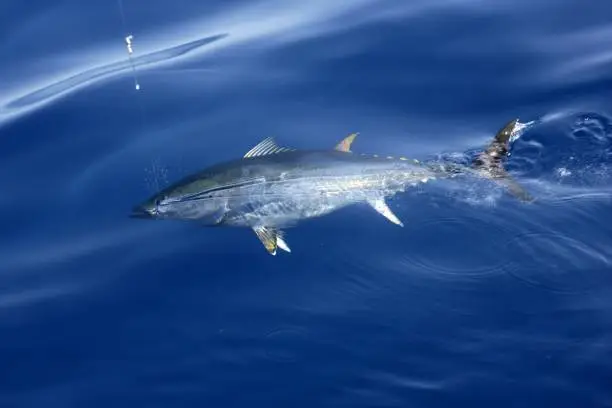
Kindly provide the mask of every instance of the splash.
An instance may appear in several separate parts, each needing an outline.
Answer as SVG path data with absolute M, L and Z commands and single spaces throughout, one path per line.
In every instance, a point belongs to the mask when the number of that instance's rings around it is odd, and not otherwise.
M 508 161 L 508 168 L 526 179 L 530 179 L 533 184 L 553 190 L 557 190 L 561 187 L 572 187 L 577 189 L 590 188 L 594 190 L 608 190 L 612 185 L 612 121 L 606 116 L 594 113 L 570 114 L 559 114 L 547 115 L 546 119 L 520 139 L 513 146 L 513 159 Z
M 158 160 L 152 158 L 151 162 L 151 166 L 145 169 L 146 174 L 145 179 L 147 185 L 147 189 L 152 193 L 160 191 L 163 187 L 169 185 L 169 172 L 168 167 L 160 164 Z

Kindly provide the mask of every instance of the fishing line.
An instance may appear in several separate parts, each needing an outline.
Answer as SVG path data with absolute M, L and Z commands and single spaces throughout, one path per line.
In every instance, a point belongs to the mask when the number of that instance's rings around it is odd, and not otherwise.
M 128 59 L 131 69 L 131 73 L 133 78 L 134 88 L 137 94 L 141 94 L 141 86 L 138 77 L 135 60 L 133 56 L 134 50 L 133 46 L 134 36 L 128 29 L 126 15 L 124 7 L 123 0 L 117 0 L 124 36 L 125 45 L 128 55 Z M 142 133 L 146 131 L 147 118 L 145 104 L 141 96 L 136 96 L 140 114 Z M 152 159 L 151 164 L 151 171 L 155 186 L 155 191 L 158 191 L 160 187 L 160 183 L 158 169 Z M 148 173 L 148 168 L 144 170 Z
M 126 44 L 126 48 L 128 53 L 128 59 L 131 66 L 134 82 L 135 90 L 140 90 L 140 85 L 138 79 L 135 65 L 132 57 L 133 51 L 132 42 L 133 38 L 134 38 L 132 34 L 128 32 L 124 8 L 123 4 L 123 0 L 118 0 L 118 5 L 122 23 L 122 27 L 125 33 L 127 34 L 124 38 Z
M 127 26 L 125 11 L 124 9 L 123 0 L 117 0 L 119 10 L 121 19 L 122 27 L 125 35 L 124 40 L 128 55 L 128 60 L 131 67 L 132 75 L 134 82 L 134 88 L 137 92 L 141 90 L 141 86 L 138 77 L 137 72 L 136 65 L 133 58 L 133 54 L 134 50 L 133 45 L 134 36 L 128 31 Z M 146 113 L 144 105 L 142 100 L 138 97 L 138 104 L 140 109 L 141 117 L 141 124 L 144 131 L 146 121 Z

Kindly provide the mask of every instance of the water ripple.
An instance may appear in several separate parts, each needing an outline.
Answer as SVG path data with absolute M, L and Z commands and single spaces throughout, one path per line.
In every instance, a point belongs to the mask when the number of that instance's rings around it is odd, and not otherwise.
M 287 363 L 297 361 L 299 348 L 302 344 L 307 341 L 309 336 L 307 330 L 303 328 L 295 326 L 278 327 L 270 332 L 265 336 L 264 349 L 265 347 L 265 356 L 269 359 L 276 362 Z
M 402 263 L 410 268 L 430 276 L 436 276 L 443 279 L 463 277 L 480 277 L 503 273 L 511 263 L 506 255 L 507 251 L 503 237 L 509 236 L 516 230 L 507 219 L 500 219 L 492 213 L 483 212 L 477 216 L 443 217 L 426 219 L 418 222 L 410 227 L 412 235 L 419 237 L 418 248 L 403 255 Z M 452 250 L 440 251 L 438 244 L 442 239 L 446 242 L 452 242 Z M 476 251 L 480 254 L 466 260 L 464 254 L 468 252 L 472 253 Z
M 520 234 L 511 239 L 505 246 L 513 255 L 511 261 L 512 267 L 508 269 L 509 273 L 516 278 L 530 285 L 554 292 L 565 293 L 583 293 L 593 290 L 601 283 L 609 279 L 612 268 L 612 253 L 607 254 L 595 246 L 577 238 L 573 238 L 556 231 L 541 231 L 539 232 L 528 232 Z

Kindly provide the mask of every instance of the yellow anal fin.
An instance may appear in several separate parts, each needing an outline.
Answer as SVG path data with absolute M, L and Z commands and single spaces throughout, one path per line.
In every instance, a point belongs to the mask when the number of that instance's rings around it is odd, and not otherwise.
M 347 152 L 351 152 L 350 148 L 355 138 L 357 137 L 358 133 L 353 133 L 346 137 L 340 142 L 336 145 L 335 150 L 340 151 Z
M 268 252 L 272 255 L 276 255 L 277 249 L 279 248 L 287 252 L 292 252 L 284 240 L 284 236 L 283 232 L 274 228 L 261 226 L 259 227 L 254 227 L 253 229 L 257 236 L 260 240 Z
M 276 255 L 277 247 L 276 231 L 274 229 L 265 227 L 254 227 L 253 229 L 257 236 L 260 240 L 268 252 L 272 255 Z

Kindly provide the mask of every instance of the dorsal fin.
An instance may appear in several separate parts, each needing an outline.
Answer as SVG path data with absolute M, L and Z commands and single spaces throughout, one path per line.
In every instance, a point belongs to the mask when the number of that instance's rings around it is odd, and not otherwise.
M 340 142 L 336 145 L 335 150 L 340 151 L 347 152 L 351 152 L 350 148 L 354 140 L 358 135 L 358 133 L 353 133 L 346 137 Z
M 268 137 L 259 143 L 246 153 L 243 157 L 246 158 L 252 157 L 263 156 L 273 154 L 290 151 L 295 151 L 295 149 L 284 147 L 278 146 L 272 137 Z

